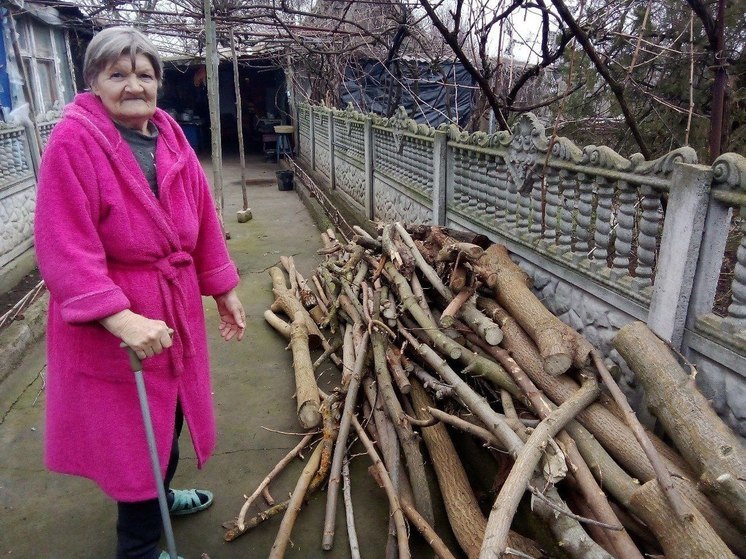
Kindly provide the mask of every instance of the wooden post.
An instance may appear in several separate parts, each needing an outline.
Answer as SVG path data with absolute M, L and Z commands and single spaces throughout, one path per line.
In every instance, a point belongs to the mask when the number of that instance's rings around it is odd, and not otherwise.
M 246 181 L 246 176 L 243 132 L 242 121 L 242 101 L 240 89 L 239 69 L 235 44 L 235 39 L 234 28 L 231 28 L 231 51 L 233 64 L 234 84 L 237 114 L 237 125 L 241 174 L 241 185 L 243 201 L 242 209 L 237 214 L 237 219 L 239 223 L 244 223 L 252 218 L 251 210 L 248 207 L 248 201 Z
M 224 201 L 223 194 L 222 153 L 219 98 L 218 55 L 216 46 L 215 27 L 211 12 L 211 0 L 203 0 L 206 38 L 205 51 L 205 58 L 208 86 L 208 97 L 211 128 L 211 139 L 213 174 L 214 179 L 213 190 L 217 212 L 222 226 Z

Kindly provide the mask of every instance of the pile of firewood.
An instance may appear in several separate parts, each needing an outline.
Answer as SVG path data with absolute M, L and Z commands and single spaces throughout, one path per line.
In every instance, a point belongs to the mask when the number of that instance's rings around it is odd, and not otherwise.
M 269 473 L 228 527 L 225 537 L 229 542 L 277 513 L 285 512 L 270 558 L 282 557 L 304 498 L 328 481 L 322 547 L 332 548 L 340 484 L 347 505 L 346 450 L 352 436 L 358 437 L 375 466 L 371 469 L 390 502 L 390 535 L 388 548 L 372 554 L 381 557 L 410 558 L 407 523 L 420 532 L 439 558 L 570 557 L 631 559 L 660 555 L 679 558 L 746 557 L 746 454 L 741 440 L 722 423 L 693 384 L 693 369 L 641 323 L 630 323 L 619 332 L 613 343 L 645 389 L 648 403 L 663 429 L 665 441 L 642 428 L 606 366 L 604 357 L 580 335 L 549 312 L 535 296 L 525 275 L 510 259 L 506 248 L 471 234 L 397 223 L 382 225 L 378 239 L 357 228 L 355 238 L 339 240 L 331 230 L 324 233 L 324 261 L 307 282 L 295 268 L 292 258 L 282 257 L 283 268 L 270 269 L 276 299 L 264 318 L 289 341 L 293 353 L 298 419 L 304 429 L 322 433 L 289 500 L 252 515 L 248 512 L 278 473 L 318 436 L 310 433 Z M 486 449 L 483 454 L 501 463 L 490 510 L 480 506 L 452 437 L 473 437 Z M 453 535 L 462 550 L 449 550 L 433 528 L 433 504 L 426 478 L 426 464 L 432 464 Z M 338 386 L 327 394 L 319 391 L 314 372 L 328 358 L 340 371 Z M 524 497 L 531 505 L 521 510 L 548 529 L 520 535 L 516 512 Z M 353 523 L 348 521 L 352 557 L 359 557 Z M 311 350 L 324 352 L 313 362 Z

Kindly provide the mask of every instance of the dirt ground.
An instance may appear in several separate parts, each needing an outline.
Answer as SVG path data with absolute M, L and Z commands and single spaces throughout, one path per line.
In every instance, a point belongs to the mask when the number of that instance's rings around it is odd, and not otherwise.
M 219 338 L 213 301 L 205 298 L 218 425 L 218 448 L 204 469 L 197 472 L 188 434 L 182 436 L 182 457 L 174 487 L 207 487 L 216 494 L 215 505 L 201 514 L 173 519 L 178 552 L 187 559 L 206 553 L 213 559 L 268 556 L 281 519 L 273 518 L 234 542 L 224 543 L 222 524 L 238 515 L 245 494 L 250 494 L 269 471 L 300 439 L 291 433 L 301 431 L 296 418 L 291 357 L 284 341 L 263 321 L 263 312 L 272 303 L 271 283 L 267 270 L 278 263 L 280 255 L 293 255 L 300 273 L 308 274 L 318 263 L 321 241 L 316 226 L 295 193 L 279 191 L 275 178 L 276 164 L 251 160 L 249 198 L 254 220 L 239 225 L 235 217 L 242 201 L 237 158 L 225 161 L 226 226 L 232 235 L 228 246 L 243 278 L 239 291 L 248 315 L 248 334 L 242 343 L 225 343 Z M 90 481 L 46 472 L 43 465 L 45 355 L 43 340 L 30 348 L 21 366 L 0 388 L 0 556 L 9 558 L 98 559 L 115 556 L 115 505 Z M 369 459 L 358 452 L 352 462 L 352 493 L 363 558 L 383 558 L 388 521 L 388 506 L 383 492 L 368 475 Z M 320 547 L 326 492 L 313 495 L 294 528 L 287 557 L 308 558 L 322 557 L 341 558 L 350 557 L 341 502 L 337 510 L 337 534 L 332 552 L 322 552 Z M 277 500 L 283 500 L 294 486 L 304 463 L 296 460 L 270 489 Z M 425 544 L 413 536 L 413 557 L 433 557 Z M 333 383 L 338 372 L 326 365 L 320 372 L 320 383 Z

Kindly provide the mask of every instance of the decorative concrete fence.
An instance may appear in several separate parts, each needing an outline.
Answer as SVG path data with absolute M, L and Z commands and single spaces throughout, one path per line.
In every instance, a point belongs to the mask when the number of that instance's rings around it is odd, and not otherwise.
M 618 328 L 632 320 L 643 320 L 698 368 L 697 381 L 723 417 L 746 437 L 746 240 L 741 230 L 729 233 L 738 237 L 737 263 L 730 284 L 732 300 L 724 317 L 711 313 L 734 210 L 746 218 L 746 158 L 732 153 L 721 156 L 712 166 L 698 165 L 695 151 L 683 147 L 651 162 L 638 154 L 626 158 L 605 146 L 580 147 L 565 137 L 547 137 L 543 125 L 531 114 L 522 115 L 509 132 L 467 134 L 453 125 L 435 129 L 408 118 L 402 111 L 389 118 L 302 104 L 297 115 L 299 155 L 301 163 L 330 195 L 346 205 L 359 220 L 394 221 L 436 224 L 477 232 L 506 245 L 533 279 L 535 290 L 553 312 L 588 338 L 620 368 L 622 385 L 633 398 L 639 395 L 632 375 L 610 343 Z
M 33 246 L 33 222 L 36 197 L 36 172 L 40 158 L 39 154 L 43 149 L 55 124 L 59 121 L 60 112 L 47 114 L 44 119 L 36 123 L 38 133 L 31 128 L 0 122 L 0 286 L 11 287 L 18 280 L 33 269 L 34 263 L 33 258 L 25 256 L 31 253 Z
M 8 126 L 0 122 L 0 224 L 0 268 L 5 268 L 16 258 L 33 246 L 33 218 L 34 212 L 36 179 L 28 139 L 24 128 Z

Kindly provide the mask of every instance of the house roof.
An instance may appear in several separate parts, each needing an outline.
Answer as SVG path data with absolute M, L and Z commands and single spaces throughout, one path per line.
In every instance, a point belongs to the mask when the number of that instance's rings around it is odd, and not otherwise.
M 58 26 L 66 25 L 70 19 L 85 20 L 89 20 L 75 4 L 67 2 L 63 0 L 8 0 L 8 4 L 43 21 L 49 25 Z

